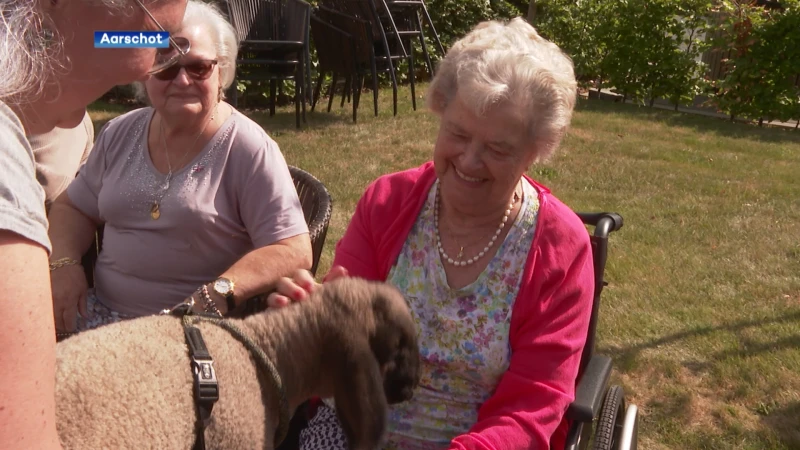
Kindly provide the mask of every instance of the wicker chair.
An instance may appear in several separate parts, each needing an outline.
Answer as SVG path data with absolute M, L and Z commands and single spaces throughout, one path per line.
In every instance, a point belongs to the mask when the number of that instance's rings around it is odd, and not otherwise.
M 322 182 L 309 173 L 297 167 L 288 166 L 300 200 L 309 230 L 313 253 L 312 274 L 316 274 L 327 233 L 332 211 L 332 199 L 328 191 Z M 89 286 L 93 286 L 93 269 L 102 244 L 103 226 L 97 230 L 95 241 L 82 259 L 82 264 L 84 268 Z M 250 314 L 264 308 L 260 296 L 246 302 L 241 311 L 237 311 L 236 316 Z M 74 334 L 69 332 L 57 332 L 57 340 L 62 340 Z
M 289 167 L 308 225 L 313 252 L 313 262 L 311 270 L 312 274 L 316 273 L 327 233 L 332 211 L 332 198 L 323 183 L 309 173 L 296 167 Z

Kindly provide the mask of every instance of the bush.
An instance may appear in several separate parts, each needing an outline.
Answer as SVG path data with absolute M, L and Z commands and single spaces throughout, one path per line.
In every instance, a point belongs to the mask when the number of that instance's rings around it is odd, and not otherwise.
M 796 0 L 784 0 L 782 9 L 767 9 L 749 2 L 724 0 L 719 7 L 722 19 L 719 25 L 719 36 L 715 42 L 717 47 L 730 53 L 725 62 L 726 75 L 713 83 L 715 94 L 711 100 L 719 109 L 734 117 L 786 121 L 800 118 L 800 87 L 798 83 L 800 75 L 800 2 Z

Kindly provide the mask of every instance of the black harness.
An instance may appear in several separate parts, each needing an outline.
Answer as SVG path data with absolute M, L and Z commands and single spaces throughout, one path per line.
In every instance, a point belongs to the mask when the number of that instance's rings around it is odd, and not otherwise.
M 184 320 L 184 329 L 186 340 L 188 344 L 194 381 L 194 396 L 198 414 L 197 431 L 197 438 L 193 450 L 205 450 L 205 429 L 210 423 L 213 406 L 219 398 L 219 388 L 213 364 L 213 359 L 208 351 L 199 328 L 188 324 Z
M 253 355 L 257 363 L 257 367 L 267 374 L 272 386 L 279 394 L 280 411 L 278 425 L 275 436 L 275 448 L 283 441 L 288 432 L 290 418 L 288 402 L 283 384 L 278 372 L 264 352 L 234 324 L 215 315 L 194 312 L 189 305 L 180 305 L 168 313 L 182 318 L 186 341 L 188 345 L 194 382 L 193 391 L 198 414 L 197 429 L 197 436 L 193 450 L 205 450 L 205 431 L 211 421 L 213 406 L 219 398 L 219 387 L 213 363 L 213 359 L 209 353 L 204 341 L 200 329 L 194 325 L 200 321 L 213 323 L 229 332 L 247 348 Z

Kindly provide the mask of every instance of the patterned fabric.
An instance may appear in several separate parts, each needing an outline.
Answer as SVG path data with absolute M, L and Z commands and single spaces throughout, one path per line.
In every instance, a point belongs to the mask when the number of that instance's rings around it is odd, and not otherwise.
M 434 216 L 435 184 L 406 241 L 395 266 L 390 271 L 388 282 L 399 288 L 409 301 L 413 317 L 418 324 L 422 373 L 421 381 L 412 401 L 393 406 L 390 410 L 387 449 L 432 449 L 447 446 L 451 439 L 468 431 L 477 421 L 478 409 L 491 395 L 510 362 L 509 328 L 513 304 L 518 292 L 521 278 L 533 239 L 539 203 L 536 192 L 530 184 L 524 183 L 523 204 L 514 224 L 487 267 L 474 282 L 460 289 L 450 289 L 435 241 Z
M 94 289 L 89 289 L 87 295 L 87 306 L 88 318 L 83 318 L 78 313 L 77 327 L 77 331 L 83 331 L 133 318 L 112 310 L 99 301 L 97 297 Z
M 523 183 L 524 193 L 522 207 L 511 229 L 487 267 L 472 284 L 456 290 L 448 286 L 444 269 L 436 246 L 433 214 L 437 183 L 430 189 L 427 200 L 407 238 L 396 263 L 391 270 L 387 281 L 400 289 L 409 301 L 412 314 L 419 327 L 419 341 L 422 366 L 421 382 L 411 401 L 390 407 L 387 438 L 383 450 L 434 449 L 446 447 L 453 438 L 468 431 L 477 421 L 478 410 L 483 402 L 490 397 L 502 375 L 509 368 L 510 348 L 508 337 L 512 310 L 534 235 L 539 204 L 537 192 L 529 183 Z M 346 441 L 331 404 L 326 400 L 301 436 L 301 450 L 345 449 Z
M 309 422 L 308 426 L 301 431 L 300 438 L 300 450 L 348 450 L 347 440 L 336 416 L 335 410 L 325 404 L 320 404 L 315 415 Z

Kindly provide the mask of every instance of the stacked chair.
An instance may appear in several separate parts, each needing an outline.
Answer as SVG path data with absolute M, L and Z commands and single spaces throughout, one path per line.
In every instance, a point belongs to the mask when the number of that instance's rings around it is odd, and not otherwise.
M 310 88 L 310 25 L 311 5 L 301 0 L 226 0 L 228 17 L 241 41 L 237 62 L 236 79 L 270 81 L 270 116 L 275 115 L 275 108 L 278 82 L 285 80 L 293 80 L 295 85 L 295 111 L 297 128 L 301 128 L 301 121 L 306 122 L 306 100 L 309 96 Z M 232 95 L 232 103 L 236 106 L 236 96 Z

